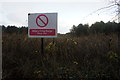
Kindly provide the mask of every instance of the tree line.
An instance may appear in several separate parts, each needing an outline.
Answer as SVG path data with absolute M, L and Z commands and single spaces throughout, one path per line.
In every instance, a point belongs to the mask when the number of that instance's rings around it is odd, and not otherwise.
M 8 25 L 7 27 L 3 25 L 0 25 L 1 28 L 2 26 L 2 32 L 5 33 L 14 34 L 12 33 L 20 34 L 24 34 L 22 33 L 27 34 L 28 28 L 29 27 L 21 26 L 23 27 L 12 26 Z
M 93 24 L 90 26 L 87 24 L 80 24 L 77 26 L 73 25 L 72 28 L 71 28 L 69 33 L 65 33 L 68 34 L 75 36 L 86 35 L 93 34 L 106 33 L 104 34 L 116 33 L 120 32 L 120 23 L 113 22 L 109 22 L 105 23 L 102 21 L 98 22 L 97 22 Z M 6 27 L 7 26 L 1 25 L 0 26 L 1 28 L 2 26 L 2 32 L 11 34 L 14 33 L 19 34 L 23 34 L 23 33 L 27 34 L 28 30 L 28 27 L 22 26 L 23 27 L 11 26 L 10 25 Z
M 120 23 L 113 22 L 109 22 L 105 23 L 102 21 L 98 22 L 97 22 L 93 24 L 90 26 L 88 24 L 84 24 L 83 26 L 83 24 L 79 24 L 78 26 L 73 25 L 72 29 L 70 29 L 70 31 L 71 32 L 67 33 L 75 36 L 84 35 L 95 34 L 104 33 L 105 34 L 116 33 L 120 32 Z

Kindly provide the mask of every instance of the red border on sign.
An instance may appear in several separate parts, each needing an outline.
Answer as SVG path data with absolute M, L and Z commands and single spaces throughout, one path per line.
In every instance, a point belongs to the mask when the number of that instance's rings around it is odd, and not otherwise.
M 46 15 L 42 14 L 40 15 L 38 15 L 36 19 L 36 23 L 38 27 L 43 27 L 47 26 L 48 22 L 48 17 Z M 40 18 L 42 16 L 46 18 L 46 22 Z M 44 25 L 43 26 L 38 23 L 38 21 L 41 21 Z

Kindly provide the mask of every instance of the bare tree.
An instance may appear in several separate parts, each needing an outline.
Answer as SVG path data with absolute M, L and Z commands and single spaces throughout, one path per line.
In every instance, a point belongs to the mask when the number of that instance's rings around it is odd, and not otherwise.
M 111 2 L 112 3 L 110 4 L 115 3 L 113 4 L 117 6 L 116 11 L 116 16 L 114 16 L 118 18 L 114 20 L 118 20 L 118 24 L 120 21 L 120 0 L 113 0 L 109 2 Z
M 112 19 L 109 20 L 112 21 L 116 21 L 120 22 L 120 0 L 109 0 L 110 4 L 104 7 L 98 9 L 92 12 L 83 18 L 83 20 L 90 16 L 95 14 L 96 13 L 100 11 L 105 10 L 104 12 L 108 12 L 107 11 L 106 9 L 110 9 L 109 10 L 114 8 L 115 12 L 115 14 Z M 98 14 L 98 15 L 102 13 L 103 12 L 99 13 Z

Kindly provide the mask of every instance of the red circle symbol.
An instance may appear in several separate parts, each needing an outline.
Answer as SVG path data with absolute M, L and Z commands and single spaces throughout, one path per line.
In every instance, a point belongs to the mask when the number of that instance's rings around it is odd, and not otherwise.
M 36 19 L 36 23 L 38 27 L 43 27 L 47 26 L 48 22 L 48 17 L 46 15 L 42 14 L 40 15 L 38 15 Z

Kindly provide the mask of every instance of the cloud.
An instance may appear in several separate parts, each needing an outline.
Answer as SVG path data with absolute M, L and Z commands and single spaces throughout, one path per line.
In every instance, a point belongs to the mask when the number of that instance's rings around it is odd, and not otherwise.
M 17 3 L 13 3 L 9 2 L 11 3 L 2 3 L 1 10 L 0 8 L 1 11 L 0 16 L 2 20 L 0 20 L 0 23 L 4 25 L 8 25 L 12 24 L 17 25 L 27 25 L 27 21 L 26 23 L 28 11 L 26 8 L 29 8 L 26 6 L 25 8 L 24 4 L 23 6 L 21 2 L 21 4 Z
M 0 0 L 0 2 L 100 2 L 102 0 L 88 0 L 90 1 L 86 0 Z

